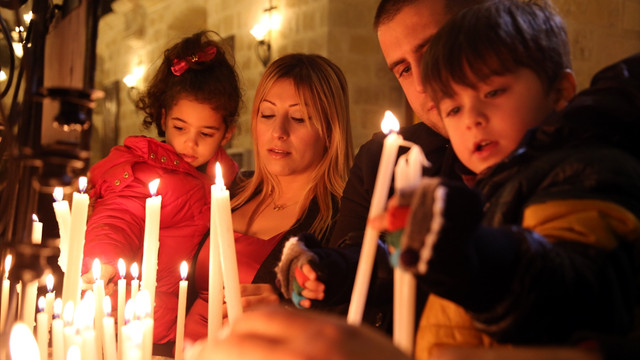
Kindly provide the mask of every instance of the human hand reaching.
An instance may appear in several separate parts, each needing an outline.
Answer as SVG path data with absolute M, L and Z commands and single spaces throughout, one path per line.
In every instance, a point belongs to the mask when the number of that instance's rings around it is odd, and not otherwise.
M 105 295 L 108 295 L 112 293 L 114 289 L 114 284 L 109 281 L 115 276 L 116 272 L 116 267 L 106 264 L 101 264 L 100 279 L 104 281 L 105 291 Z M 81 288 L 82 291 L 91 290 L 95 282 L 95 278 L 94 274 L 93 269 L 81 276 L 82 283 Z

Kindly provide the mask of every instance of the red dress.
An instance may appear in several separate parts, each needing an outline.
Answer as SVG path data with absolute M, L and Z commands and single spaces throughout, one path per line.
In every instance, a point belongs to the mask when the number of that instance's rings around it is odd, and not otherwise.
M 194 342 L 207 336 L 208 297 L 209 265 L 209 240 L 208 238 L 200 251 L 196 261 L 195 274 L 195 285 L 198 296 L 188 313 L 185 323 L 185 338 Z M 235 232 L 234 234 L 238 268 L 239 280 L 240 284 L 251 284 L 260 266 L 282 237 L 284 233 L 280 233 L 266 240 Z

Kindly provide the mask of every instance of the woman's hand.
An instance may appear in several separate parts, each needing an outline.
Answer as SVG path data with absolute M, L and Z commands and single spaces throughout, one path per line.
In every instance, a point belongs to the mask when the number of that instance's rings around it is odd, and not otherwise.
M 248 310 L 259 305 L 276 304 L 278 303 L 280 299 L 273 287 L 269 284 L 240 284 L 241 299 L 241 303 L 244 311 Z
M 106 264 L 101 264 L 101 268 L 100 277 L 104 282 L 105 288 L 105 295 L 110 295 L 114 288 L 114 284 L 110 283 L 110 280 L 115 276 L 116 272 L 116 267 Z M 82 283 L 81 288 L 82 291 L 91 290 L 95 281 L 95 277 L 92 270 L 87 273 L 81 276 Z

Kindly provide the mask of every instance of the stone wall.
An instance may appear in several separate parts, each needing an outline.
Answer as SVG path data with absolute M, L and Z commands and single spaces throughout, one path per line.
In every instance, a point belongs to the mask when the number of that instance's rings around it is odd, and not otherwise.
M 235 56 L 244 94 L 244 104 L 239 121 L 239 127 L 231 143 L 232 149 L 249 152 L 252 147 L 250 132 L 250 112 L 256 87 L 264 68 L 255 55 L 255 41 L 248 31 L 259 21 L 269 0 L 193 0 L 180 2 L 164 0 L 117 0 L 114 4 L 114 12 L 104 16 L 99 25 L 97 88 L 120 84 L 118 144 L 128 135 L 137 134 L 155 135 L 155 132 L 143 132 L 140 126 L 142 115 L 134 110 L 125 85 L 120 80 L 136 66 L 145 65 L 148 75 L 153 72 L 164 49 L 182 37 L 205 28 L 217 31 L 221 36 L 233 38 Z M 272 34 L 272 59 L 291 52 L 317 53 L 326 56 L 342 68 L 348 80 L 355 150 L 378 129 L 384 110 L 391 109 L 403 123 L 412 122 L 412 114 L 407 108 L 401 89 L 387 68 L 378 46 L 376 35 L 372 27 L 372 20 L 378 0 L 272 0 L 282 18 L 282 27 Z M 618 59 L 640 50 L 640 0 L 553 0 L 561 15 L 566 19 L 572 50 L 573 63 L 579 88 L 585 88 L 596 70 Z M 100 127 L 101 110 L 96 109 L 96 128 Z M 137 87 L 144 87 L 144 77 Z M 104 155 L 96 153 L 96 160 Z

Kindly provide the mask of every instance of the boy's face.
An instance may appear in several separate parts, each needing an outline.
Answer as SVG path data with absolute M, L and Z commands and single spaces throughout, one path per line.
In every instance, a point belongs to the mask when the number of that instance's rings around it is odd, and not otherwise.
M 519 68 L 515 72 L 499 76 L 492 76 L 485 82 L 476 82 L 476 90 L 453 83 L 454 97 L 441 100 L 438 107 L 453 147 L 460 160 L 471 170 L 478 173 L 501 161 L 517 147 L 528 129 L 540 125 L 547 116 L 554 111 L 558 96 L 547 90 L 534 72 L 526 68 Z
M 210 105 L 186 98 L 181 98 L 164 115 L 162 121 L 162 127 L 166 134 L 166 142 L 173 147 L 183 160 L 195 167 L 205 164 L 214 156 L 220 146 L 228 142 L 232 135 L 233 129 L 227 131 L 221 114 L 213 110 Z

